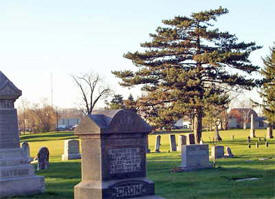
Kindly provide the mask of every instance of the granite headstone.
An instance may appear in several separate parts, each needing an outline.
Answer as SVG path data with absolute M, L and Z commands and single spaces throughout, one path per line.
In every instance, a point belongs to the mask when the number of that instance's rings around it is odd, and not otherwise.
M 155 196 L 154 183 L 150 180 L 146 178 L 146 152 L 145 148 L 146 142 L 146 137 L 152 128 L 135 113 L 129 110 L 107 110 L 95 112 L 85 117 L 75 131 L 75 135 L 80 136 L 82 151 L 82 180 L 74 189 L 74 199 L 124 199 L 128 198 L 145 199 L 160 199 L 161 197 Z
M 159 135 L 156 136 L 155 147 L 155 152 L 160 152 L 161 136 Z
M 212 145 L 211 154 L 212 159 L 224 158 L 224 146 L 213 146 Z
M 69 140 L 65 140 L 64 143 L 64 154 L 62 154 L 62 159 L 64 162 L 64 160 L 81 159 L 81 156 L 79 152 L 79 141 L 77 140 L 71 139 Z
M 49 167 L 49 151 L 47 147 L 41 147 L 39 150 L 38 154 L 37 155 L 38 164 L 37 166 L 37 170 L 41 170 L 46 169 Z
M 176 151 L 177 150 L 176 141 L 175 135 L 169 135 L 170 147 L 170 151 Z
M 44 181 L 44 177 L 35 175 L 33 166 L 29 164 L 29 160 L 25 154 L 22 148 L 20 148 L 18 126 L 17 111 L 14 107 L 14 102 L 21 96 L 22 92 L 0 71 L 0 198 L 4 197 L 8 197 L 20 195 L 29 195 L 43 192 L 45 188 Z

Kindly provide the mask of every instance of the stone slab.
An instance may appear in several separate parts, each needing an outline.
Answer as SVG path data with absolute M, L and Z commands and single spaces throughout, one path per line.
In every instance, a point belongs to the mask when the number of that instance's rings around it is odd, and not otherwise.
M 36 194 L 44 192 L 45 188 L 44 179 L 44 177 L 40 176 L 26 176 L 24 177 L 19 177 L 3 179 L 1 177 L 0 182 L 0 198 L 3 197 L 9 196 L 28 195 Z

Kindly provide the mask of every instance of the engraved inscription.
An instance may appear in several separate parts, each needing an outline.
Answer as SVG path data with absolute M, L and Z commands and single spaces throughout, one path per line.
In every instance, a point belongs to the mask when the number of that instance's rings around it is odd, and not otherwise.
M 141 153 L 139 148 L 123 148 L 119 149 L 109 149 L 108 151 L 108 155 L 110 162 L 109 166 L 109 170 L 110 174 L 127 173 L 135 172 L 139 172 L 142 170 L 141 166 L 142 160 Z
M 112 188 L 112 199 L 119 199 L 132 197 L 136 197 L 144 195 L 146 195 L 147 192 L 145 184 L 137 181 L 138 182 L 128 182 L 116 185 Z
M 11 170 L 4 170 L 1 172 L 1 176 L 4 177 L 10 177 L 17 176 L 28 175 L 29 173 L 29 169 L 15 169 Z

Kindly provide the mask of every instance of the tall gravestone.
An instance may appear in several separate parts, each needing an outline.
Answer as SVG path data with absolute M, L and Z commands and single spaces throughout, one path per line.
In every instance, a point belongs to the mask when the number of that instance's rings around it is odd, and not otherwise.
M 266 138 L 270 139 L 273 138 L 273 129 L 271 124 L 268 124 L 267 131 L 267 133 Z
M 178 142 L 177 151 L 181 151 L 182 147 L 182 145 L 186 145 L 186 136 L 184 135 L 179 135 L 178 138 Z
M 156 136 L 155 147 L 155 152 L 160 152 L 161 136 L 159 135 Z
M 251 114 L 251 121 L 250 132 L 250 136 L 251 138 L 255 138 L 256 137 L 255 134 L 254 120 L 254 116 L 255 115 Z
M 82 150 L 82 180 L 74 189 L 74 199 L 124 199 L 128 198 L 147 199 L 160 199 L 160 197 L 154 195 L 154 183 L 146 178 L 146 141 L 148 133 L 151 131 L 151 127 L 145 122 L 134 112 L 127 110 L 110 110 L 104 111 L 94 112 L 84 118 L 76 129 L 75 134 L 80 137 Z
M 25 154 L 22 148 L 20 148 L 18 127 L 17 112 L 14 107 L 14 103 L 17 98 L 21 96 L 22 92 L 0 71 L 0 197 L 6 197 L 20 195 L 25 195 L 39 193 L 44 191 L 44 177 L 40 176 L 36 176 L 34 173 L 34 168 L 29 164 L 29 160 Z
M 175 135 L 169 135 L 170 147 L 170 151 L 176 151 L 177 149 L 176 140 Z

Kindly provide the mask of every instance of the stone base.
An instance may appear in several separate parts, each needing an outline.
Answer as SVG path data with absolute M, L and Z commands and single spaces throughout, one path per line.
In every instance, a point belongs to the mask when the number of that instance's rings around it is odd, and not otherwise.
M 44 177 L 40 176 L 25 176 L 23 177 L 17 177 L 0 179 L 0 198 L 3 197 L 11 196 L 28 195 L 36 194 L 44 192 L 45 187 L 44 182 Z
M 181 172 L 194 171 L 208 169 L 210 169 L 214 167 L 209 165 L 208 167 L 178 167 L 173 170 L 176 172 Z
M 66 160 L 81 159 L 81 154 L 63 154 L 62 156 L 62 160 L 65 161 Z
M 97 199 L 121 199 L 121 198 L 125 199 L 129 198 L 144 199 L 160 199 L 162 198 L 154 195 L 154 183 L 146 178 L 133 178 L 125 180 L 114 180 L 99 182 L 101 181 L 83 181 L 74 187 L 74 199 L 92 199 L 90 198 Z

